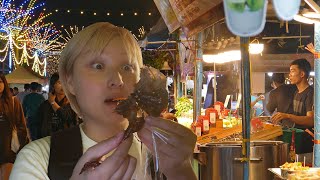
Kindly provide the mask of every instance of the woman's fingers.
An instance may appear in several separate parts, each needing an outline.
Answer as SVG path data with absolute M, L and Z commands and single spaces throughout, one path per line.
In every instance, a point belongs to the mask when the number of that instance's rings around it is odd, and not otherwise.
M 125 180 L 130 180 L 136 168 L 137 161 L 136 158 L 135 158 L 131 156 L 129 156 L 129 164 L 125 173 L 122 179 Z
M 78 173 L 79 174 L 85 163 L 98 160 L 102 156 L 109 153 L 110 152 L 118 146 L 122 139 L 124 134 L 123 131 L 115 136 L 102 142 L 97 144 L 98 145 L 93 146 L 86 151 L 80 159 L 76 165 L 75 170 L 74 168 L 74 173 Z
M 113 175 L 121 166 L 126 160 L 127 156 L 128 156 L 128 152 L 130 148 L 132 143 L 133 137 L 131 136 L 121 143 L 118 147 L 113 153 L 113 154 L 103 161 L 100 166 L 99 166 L 94 170 L 98 172 L 96 173 L 102 173 L 100 174 L 106 173 L 106 170 L 109 172 L 107 173 Z M 109 178 L 111 177 L 110 175 Z
M 129 160 L 130 158 L 131 157 L 127 156 L 120 166 L 116 171 L 111 177 L 110 180 L 118 180 L 123 179 L 123 177 L 127 170 L 129 164 Z

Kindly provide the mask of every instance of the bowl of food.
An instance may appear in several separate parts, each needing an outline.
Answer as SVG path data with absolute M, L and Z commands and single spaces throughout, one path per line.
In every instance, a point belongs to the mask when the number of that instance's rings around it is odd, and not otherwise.
M 307 166 L 303 166 L 301 162 L 298 162 L 290 163 L 287 162 L 281 166 L 280 167 L 281 171 L 281 175 L 282 177 L 287 179 L 291 174 L 303 171 L 305 171 L 309 170 L 309 167 Z

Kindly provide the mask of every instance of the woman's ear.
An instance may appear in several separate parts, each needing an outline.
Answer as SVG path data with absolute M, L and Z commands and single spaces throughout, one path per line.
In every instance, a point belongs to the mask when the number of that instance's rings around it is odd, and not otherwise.
M 74 88 L 73 83 L 74 85 L 72 75 L 66 75 L 66 85 L 69 92 L 73 95 L 75 95 L 75 94 Z

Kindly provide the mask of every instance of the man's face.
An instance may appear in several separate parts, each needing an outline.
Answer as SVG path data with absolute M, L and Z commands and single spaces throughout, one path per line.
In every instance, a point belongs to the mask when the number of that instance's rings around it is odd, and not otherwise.
M 305 76 L 305 75 L 304 71 L 300 70 L 298 67 L 298 65 L 291 65 L 290 68 L 289 78 L 291 82 L 291 84 L 298 84 L 302 81 Z

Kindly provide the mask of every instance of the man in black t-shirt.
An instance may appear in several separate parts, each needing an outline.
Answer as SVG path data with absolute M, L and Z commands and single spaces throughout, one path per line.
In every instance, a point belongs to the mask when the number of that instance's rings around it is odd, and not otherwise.
M 279 112 L 291 114 L 293 113 L 293 100 L 294 94 L 296 90 L 297 89 L 295 85 L 291 84 L 289 85 L 285 84 L 285 78 L 284 73 L 274 73 L 272 76 L 272 86 L 275 88 L 270 92 L 268 102 L 266 106 L 266 107 L 270 114 L 274 113 Z M 295 124 L 292 121 L 288 120 L 281 120 L 281 125 L 285 127 L 286 126 L 291 127 Z
M 294 123 L 296 128 L 303 129 L 303 130 L 307 129 L 311 129 L 314 125 L 313 97 L 314 89 L 309 85 L 308 80 L 309 75 L 311 70 L 311 66 L 309 62 L 305 59 L 297 59 L 291 63 L 290 68 L 290 72 L 289 76 L 291 83 L 296 85 L 297 89 L 294 96 L 293 103 L 293 114 L 283 113 L 277 113 L 272 116 L 272 122 L 276 123 L 284 119 L 288 119 Z M 313 151 L 313 144 L 311 136 L 306 133 L 304 135 L 304 144 L 301 149 L 297 149 L 297 153 L 309 153 Z

